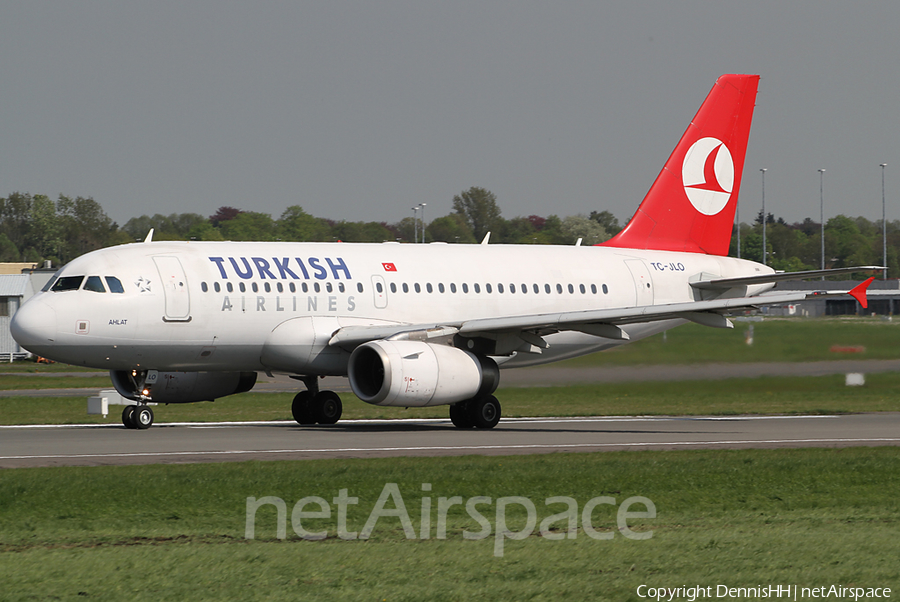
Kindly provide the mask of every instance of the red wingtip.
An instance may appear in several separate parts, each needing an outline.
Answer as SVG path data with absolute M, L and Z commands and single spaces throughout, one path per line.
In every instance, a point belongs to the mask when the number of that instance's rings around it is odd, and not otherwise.
M 866 295 L 868 286 L 875 280 L 874 276 L 869 278 L 849 291 L 849 294 L 857 300 L 864 309 L 867 308 L 867 297 Z

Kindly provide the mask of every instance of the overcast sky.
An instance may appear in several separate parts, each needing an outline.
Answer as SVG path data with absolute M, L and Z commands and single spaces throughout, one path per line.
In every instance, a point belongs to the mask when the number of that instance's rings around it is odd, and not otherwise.
M 698 2 L 501 2 L 457 0 L 450 2 L 231 2 L 220 0 L 129 2 L 0 1 L 0 197 L 13 192 L 94 197 L 120 225 L 138 214 L 194 212 L 209 216 L 222 204 L 279 216 L 288 205 L 300 205 L 314 215 L 333 219 L 393 221 L 412 215 L 411 206 L 426 202 L 428 220 L 451 212 L 452 196 L 475 185 L 495 192 L 505 217 L 611 211 L 623 221 L 632 215 L 716 78 L 725 72 L 762 75 L 741 191 L 740 215 L 745 222 L 760 209 L 760 168 L 765 167 L 767 210 L 792 221 L 819 214 L 819 168 L 825 168 L 825 213 L 881 218 L 881 163 L 887 163 L 888 219 L 900 219 L 900 60 L 900 3 L 812 1 Z

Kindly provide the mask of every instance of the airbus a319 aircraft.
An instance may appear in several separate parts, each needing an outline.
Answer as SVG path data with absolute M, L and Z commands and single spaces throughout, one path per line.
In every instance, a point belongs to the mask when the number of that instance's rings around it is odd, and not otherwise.
M 334 424 L 342 414 L 341 400 L 334 392 L 319 390 L 318 378 L 327 375 L 348 376 L 352 390 L 363 402 L 400 407 L 448 405 L 452 423 L 458 428 L 494 428 L 501 416 L 501 405 L 494 395 L 502 368 L 540 364 L 611 348 L 690 322 L 716 327 L 731 327 L 727 312 L 758 305 L 800 301 L 808 294 L 792 292 L 758 298 L 780 279 L 819 276 L 823 271 L 782 274 L 760 263 L 727 257 L 759 76 L 726 74 L 717 81 L 628 225 L 611 240 L 596 246 L 482 245 L 241 242 L 154 242 L 150 241 L 91 251 L 60 269 L 42 290 L 21 307 L 12 320 L 12 334 L 26 350 L 57 361 L 107 370 L 119 394 L 138 403 L 123 411 L 123 423 L 130 428 L 148 428 L 154 415 L 147 402 L 178 403 L 210 400 L 252 389 L 258 372 L 288 374 L 307 386 L 293 398 L 292 413 L 299 424 Z M 865 305 L 865 284 L 850 292 Z

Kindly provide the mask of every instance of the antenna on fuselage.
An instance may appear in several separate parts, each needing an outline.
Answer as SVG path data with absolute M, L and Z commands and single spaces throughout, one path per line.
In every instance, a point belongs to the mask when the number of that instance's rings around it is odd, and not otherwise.
M 575 245 L 576 247 L 580 247 L 582 243 L 583 239 L 582 237 L 579 237 L 576 242 Z
M 491 233 L 490 231 L 488 232 L 487 232 L 484 238 L 481 243 L 483 245 L 488 245 Z
M 149 243 L 152 242 L 153 232 L 154 234 L 154 230 L 155 229 L 151 228 L 148 233 L 145 239 L 144 240 L 145 243 Z

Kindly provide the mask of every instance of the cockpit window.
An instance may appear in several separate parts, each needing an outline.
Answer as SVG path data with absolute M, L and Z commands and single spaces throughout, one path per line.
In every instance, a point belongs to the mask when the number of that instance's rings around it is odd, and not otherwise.
M 103 293 L 107 292 L 105 288 L 100 277 L 98 276 L 89 276 L 84 286 L 84 290 L 95 292 Z
M 41 291 L 44 292 L 51 290 L 51 288 L 55 283 L 62 269 L 60 269 L 55 272 L 42 288 Z
M 124 288 L 119 279 L 115 277 L 107 276 L 105 279 L 107 283 L 110 293 L 124 293 Z
M 68 276 L 59 278 L 52 287 L 51 290 L 57 292 L 75 290 L 79 289 L 84 278 L 83 274 L 82 276 Z

